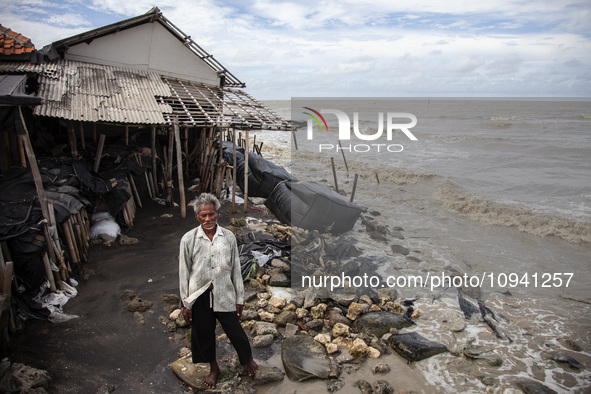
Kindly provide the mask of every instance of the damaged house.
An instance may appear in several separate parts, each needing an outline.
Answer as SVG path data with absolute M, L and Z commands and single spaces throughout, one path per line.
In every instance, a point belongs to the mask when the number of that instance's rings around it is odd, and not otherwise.
M 53 308 L 39 297 L 45 293 L 75 294 L 70 279 L 76 276 L 79 265 L 87 259 L 93 214 L 100 213 L 111 217 L 124 229 L 133 226 L 134 213 L 143 198 L 164 195 L 166 204 L 173 205 L 173 183 L 178 182 L 181 215 L 185 216 L 184 179 L 199 178 L 201 190 L 220 194 L 226 177 L 235 179 L 223 154 L 221 141 L 227 139 L 248 149 L 248 129 L 291 129 L 289 124 L 242 90 L 246 85 L 164 16 L 157 7 L 145 14 L 57 41 L 38 51 L 26 37 L 0 25 L 0 110 L 0 239 L 2 247 L 0 267 L 2 347 L 6 344 L 7 332 L 14 330 L 20 317 L 65 318 L 59 307 Z M 174 166 L 179 178 L 172 179 Z

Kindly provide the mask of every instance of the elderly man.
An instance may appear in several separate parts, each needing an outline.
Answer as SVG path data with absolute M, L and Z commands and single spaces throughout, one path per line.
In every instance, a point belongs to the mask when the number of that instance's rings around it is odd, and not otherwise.
M 213 194 L 203 193 L 193 203 L 195 215 L 201 225 L 183 235 L 180 243 L 179 264 L 180 296 L 183 304 L 182 313 L 186 320 L 191 322 L 192 328 L 191 342 L 192 350 L 192 362 L 197 363 L 210 363 L 210 372 L 203 383 L 210 388 L 215 388 L 220 371 L 216 358 L 215 328 L 217 319 L 238 354 L 240 363 L 245 366 L 249 375 L 253 376 L 259 367 L 253 359 L 248 338 L 239 321 L 243 308 L 244 291 L 236 238 L 229 230 L 223 228 L 217 224 L 220 206 L 219 200 Z

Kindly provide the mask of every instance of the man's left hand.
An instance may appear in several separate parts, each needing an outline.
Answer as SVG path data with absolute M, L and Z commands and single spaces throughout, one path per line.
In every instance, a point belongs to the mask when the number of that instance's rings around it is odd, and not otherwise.
M 242 305 L 236 304 L 236 311 L 238 318 L 240 318 L 242 314 L 244 306 Z

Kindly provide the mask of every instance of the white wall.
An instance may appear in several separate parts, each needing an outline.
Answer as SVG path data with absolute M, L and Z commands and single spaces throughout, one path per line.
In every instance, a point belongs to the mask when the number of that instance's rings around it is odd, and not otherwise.
M 65 59 L 100 64 L 117 66 L 152 71 L 167 76 L 219 86 L 219 79 L 216 72 L 212 69 L 158 22 L 145 24 L 95 39 L 89 44 L 81 43 L 71 47 L 67 51 Z

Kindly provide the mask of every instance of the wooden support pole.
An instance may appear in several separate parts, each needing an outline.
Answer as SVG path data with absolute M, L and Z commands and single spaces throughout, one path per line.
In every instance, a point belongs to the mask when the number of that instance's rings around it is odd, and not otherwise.
M 98 173 L 98 171 L 101 159 L 105 141 L 106 136 L 105 134 L 101 134 L 100 136 L 95 159 L 94 170 L 95 173 Z
M 236 131 L 233 127 L 233 133 L 232 137 L 233 145 L 233 157 L 232 180 L 232 213 L 235 214 L 236 212 L 235 204 L 236 186 L 237 167 L 236 156 L 237 147 L 236 142 Z
M 129 144 L 129 126 L 127 125 L 125 125 L 125 134 L 124 138 L 125 146 L 128 146 Z
M 350 198 L 350 202 L 353 202 L 356 190 L 358 178 L 358 174 L 355 174 L 353 185 L 353 188 L 352 193 Z
M 78 157 L 77 144 L 75 132 L 74 125 L 73 121 L 69 120 L 67 123 L 68 140 L 70 147 L 72 157 L 75 161 Z
M 182 156 L 181 143 L 180 132 L 178 123 L 178 119 L 175 115 L 173 122 L 173 125 L 176 142 L 177 160 L 177 170 L 179 190 L 180 198 L 181 218 L 184 219 L 186 218 L 186 206 L 184 185 Z
M 341 144 L 340 139 L 338 141 L 339 146 L 341 150 L 342 155 L 346 169 L 347 173 L 349 172 L 348 165 L 345 156 L 344 151 Z
M 96 123 L 92 123 L 93 137 L 93 142 L 96 143 L 97 141 L 97 125 Z
M 249 148 L 248 150 L 249 145 L 248 140 L 249 142 L 249 130 L 247 127 L 245 134 L 246 143 L 245 144 L 245 158 L 244 181 L 244 207 L 243 212 L 247 214 L 248 194 L 248 176 Z
M 152 126 L 151 131 L 151 151 L 152 167 L 152 171 L 154 190 L 155 195 L 159 195 L 158 184 L 157 174 L 156 159 L 157 154 L 156 151 L 156 133 L 157 131 L 156 126 Z
M 333 174 L 335 187 L 336 192 L 339 193 L 337 178 L 337 176 L 334 161 L 334 159 L 331 155 L 331 162 Z
M 80 134 L 81 146 L 82 150 L 85 150 L 85 141 L 84 128 L 82 120 L 80 123 Z

